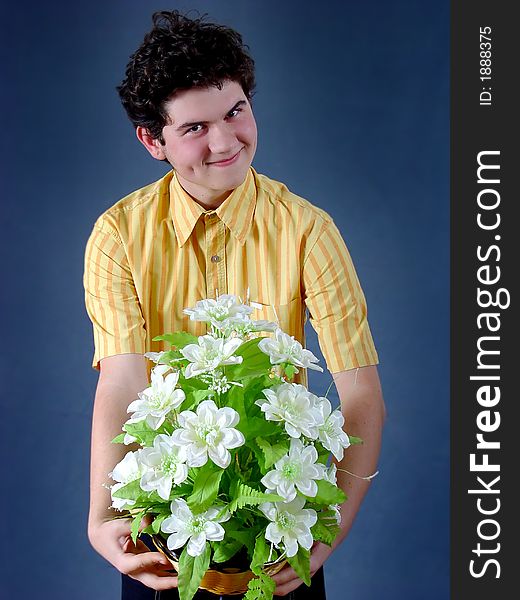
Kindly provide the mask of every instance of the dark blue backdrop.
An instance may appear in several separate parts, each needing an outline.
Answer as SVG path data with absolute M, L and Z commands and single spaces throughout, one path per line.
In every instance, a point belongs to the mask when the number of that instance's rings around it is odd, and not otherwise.
M 2 168 L 5 176 L 2 218 L 3 270 L 2 419 L 3 547 L 1 597 L 12 598 L 46 597 L 81 600 L 118 598 L 119 577 L 89 546 L 86 536 L 90 419 L 97 374 L 90 368 L 93 335 L 83 305 L 82 275 L 84 246 L 96 216 L 125 194 L 163 175 L 165 166 L 152 160 L 135 139 L 113 88 L 121 79 L 128 56 L 141 41 L 154 9 L 197 8 L 241 31 L 256 60 L 259 84 L 254 106 L 259 128 L 259 146 L 254 166 L 330 212 L 342 232 L 352 254 L 369 303 L 369 318 L 380 356 L 380 371 L 388 412 L 380 470 L 349 537 L 325 565 L 329 599 L 387 600 L 448 598 L 449 565 L 448 220 L 449 119 L 448 114 L 449 6 L 446 0 L 430 3 L 399 0 L 366 2 L 243 1 L 235 0 L 156 3 L 119 0 L 107 3 L 97 0 L 87 3 L 3 2 Z M 311 387 L 321 393 L 329 386 L 329 376 L 311 374 Z

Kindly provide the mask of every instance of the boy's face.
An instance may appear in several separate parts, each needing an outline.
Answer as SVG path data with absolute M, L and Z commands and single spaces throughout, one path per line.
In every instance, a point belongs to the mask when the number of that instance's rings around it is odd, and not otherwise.
M 155 158 L 162 159 L 166 158 L 176 171 L 179 181 L 186 191 L 207 208 L 217 208 L 231 191 L 243 183 L 254 156 L 257 142 L 257 132 L 256 125 L 250 104 L 239 83 L 232 81 L 225 81 L 221 90 L 215 87 L 205 88 L 194 88 L 177 92 L 165 105 L 169 119 L 163 130 L 164 145 L 155 139 L 151 148 L 138 136 Z

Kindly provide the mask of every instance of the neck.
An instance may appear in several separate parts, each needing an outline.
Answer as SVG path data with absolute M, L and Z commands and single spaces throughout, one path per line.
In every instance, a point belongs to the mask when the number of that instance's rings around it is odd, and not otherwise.
M 177 173 L 177 178 L 181 186 L 190 196 L 195 202 L 207 210 L 213 210 L 219 207 L 233 191 L 232 189 L 224 191 L 220 190 L 213 190 L 204 188 L 185 179 L 178 174 Z

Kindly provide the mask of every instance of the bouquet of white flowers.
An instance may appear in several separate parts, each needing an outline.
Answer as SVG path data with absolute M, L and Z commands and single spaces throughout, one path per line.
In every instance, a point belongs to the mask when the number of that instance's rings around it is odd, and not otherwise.
M 287 561 L 306 584 L 310 585 L 310 550 L 315 540 L 331 545 L 339 531 L 339 505 L 347 498 L 336 484 L 336 465 L 327 466 L 332 454 L 341 461 L 345 448 L 360 441 L 343 432 L 344 418 L 339 410 L 333 410 L 328 399 L 313 394 L 303 385 L 290 382 L 301 367 L 321 370 L 316 357 L 274 323 L 250 319 L 254 308 L 231 295 L 222 295 L 215 299 L 200 300 L 194 308 L 183 310 L 192 320 L 208 322 L 208 334 L 198 337 L 182 331 L 157 337 L 172 346 L 170 350 L 145 355 L 157 365 L 151 370 L 151 383 L 127 409 L 131 416 L 114 442 L 139 445 L 138 450 L 128 452 L 109 475 L 117 482 L 111 487 L 112 507 L 133 515 L 132 536 L 135 543 L 143 516 L 151 514 L 153 521 L 145 530 L 168 555 L 179 574 L 178 586 L 181 600 L 191 600 L 199 587 L 222 593 L 245 593 L 248 600 L 272 597 L 275 585 L 270 576 Z M 228 575 L 224 588 L 215 588 L 209 573 L 224 573 L 233 562 L 242 567 L 242 577 Z M 274 337 L 259 337 L 259 332 L 274 332 Z

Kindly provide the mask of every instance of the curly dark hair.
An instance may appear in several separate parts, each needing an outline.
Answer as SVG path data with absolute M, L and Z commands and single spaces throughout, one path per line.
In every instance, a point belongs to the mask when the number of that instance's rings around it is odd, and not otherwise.
M 228 27 L 203 21 L 206 15 L 191 19 L 177 11 L 159 11 L 152 14 L 153 28 L 145 37 L 143 43 L 131 57 L 126 69 L 125 78 L 117 88 L 122 104 L 133 125 L 145 127 L 153 137 L 163 143 L 162 129 L 168 122 L 164 104 L 176 91 L 197 87 L 216 87 L 222 90 L 222 83 L 227 80 L 239 82 L 249 101 L 253 96 L 255 86 L 254 61 L 248 53 L 239 33 Z

